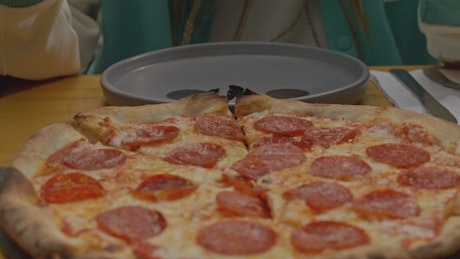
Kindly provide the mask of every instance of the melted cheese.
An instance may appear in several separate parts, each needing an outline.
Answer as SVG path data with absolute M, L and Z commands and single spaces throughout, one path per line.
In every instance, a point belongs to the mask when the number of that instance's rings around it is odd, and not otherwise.
M 317 145 L 305 152 L 306 161 L 300 165 L 268 174 L 254 182 L 254 185 L 267 190 L 267 201 L 273 218 L 267 219 L 241 217 L 248 221 L 256 222 L 270 226 L 277 234 L 277 244 L 266 252 L 244 258 L 293 258 L 307 256 L 295 251 L 290 242 L 291 233 L 297 227 L 316 221 L 344 221 L 363 229 L 371 237 L 371 245 L 386 248 L 409 248 L 417 246 L 436 237 L 445 219 L 459 211 L 458 191 L 454 189 L 438 190 L 422 190 L 397 184 L 397 176 L 400 170 L 389 165 L 374 161 L 366 155 L 366 147 L 383 143 L 398 143 L 403 141 L 395 136 L 393 127 L 387 124 L 375 125 L 367 127 L 361 123 L 351 122 L 323 117 L 304 116 L 316 127 L 348 127 L 361 129 L 361 133 L 354 141 L 336 145 L 327 149 Z M 174 125 L 182 130 L 174 141 L 151 146 L 143 146 L 135 152 L 124 150 L 128 158 L 123 165 L 116 168 L 88 171 L 83 172 L 99 180 L 108 193 L 105 197 L 79 202 L 63 204 L 50 204 L 45 207 L 53 213 L 60 228 L 70 235 L 86 240 L 93 247 L 106 248 L 124 244 L 124 242 L 99 230 L 94 220 L 95 216 L 104 211 L 126 205 L 137 205 L 161 212 L 168 225 L 162 233 L 146 241 L 160 247 L 155 254 L 164 258 L 234 258 L 210 252 L 196 244 L 196 237 L 201 228 L 212 223 L 228 219 L 218 212 L 215 198 L 218 193 L 224 190 L 232 190 L 231 186 L 218 185 L 223 173 L 233 176 L 239 175 L 230 168 L 232 164 L 245 156 L 248 152 L 244 143 L 236 141 L 198 134 L 193 131 L 193 121 L 182 116 L 172 120 L 166 120 L 162 125 Z M 301 200 L 285 200 L 283 193 L 304 183 L 310 183 L 315 181 L 334 182 L 346 187 L 355 199 L 377 189 L 394 189 L 411 195 L 416 199 L 421 209 L 420 216 L 401 220 L 388 218 L 364 218 L 356 212 L 350 202 L 339 207 L 320 213 L 315 213 Z M 165 173 L 177 175 L 186 178 L 199 186 L 191 195 L 177 200 L 154 202 L 134 198 L 131 193 L 140 183 L 142 179 L 152 175 Z M 356 155 L 371 166 L 372 171 L 368 174 L 349 181 L 341 181 L 314 176 L 308 173 L 311 165 L 316 158 L 329 155 L 338 155 L 345 156 Z M 188 143 L 202 143 L 204 142 L 217 143 L 225 149 L 227 156 L 213 168 L 203 168 L 198 166 L 172 165 L 162 160 L 170 150 Z M 254 121 L 268 115 L 268 111 L 249 115 L 239 119 L 244 128 L 248 145 L 267 134 L 254 129 L 253 125 Z M 457 156 L 448 155 L 440 148 L 414 143 L 430 152 L 431 158 L 430 164 L 436 165 L 442 161 L 443 166 L 457 165 L 460 160 Z M 346 251 L 327 251 L 321 254 L 308 256 L 308 258 L 321 258 L 325 256 L 339 256 L 354 252 L 354 248 Z M 39 174 L 32 180 L 37 191 L 50 176 Z M 126 137 L 122 131 L 111 140 L 111 144 L 119 147 Z M 88 144 L 78 148 L 87 148 L 92 145 Z

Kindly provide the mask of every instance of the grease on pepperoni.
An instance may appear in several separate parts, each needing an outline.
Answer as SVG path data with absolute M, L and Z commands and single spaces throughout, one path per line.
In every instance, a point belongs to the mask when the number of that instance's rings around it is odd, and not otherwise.
M 126 155 L 119 150 L 114 149 L 110 148 L 101 148 L 97 149 L 92 149 L 84 150 L 74 153 L 70 153 L 63 157 L 63 163 L 68 166 L 75 169 L 88 170 L 93 170 L 113 168 L 123 163 L 126 159 Z
M 447 169 L 435 167 L 418 167 L 416 168 L 408 169 L 402 172 L 398 177 L 398 182 L 404 185 L 407 185 L 419 188 L 430 189 L 439 189 L 457 187 L 460 183 L 460 175 L 453 171 Z
M 246 194 L 240 192 L 228 191 L 224 191 L 217 194 L 216 200 L 218 207 L 219 211 L 223 214 L 227 216 L 246 216 L 253 217 L 270 218 L 270 213 L 266 201 L 265 201 L 258 197 Z
M 381 144 L 368 147 L 366 150 L 367 155 L 373 159 L 379 162 L 385 163 L 397 167 L 402 168 L 406 168 L 418 166 L 430 160 L 430 154 L 422 148 L 409 144 L 387 143 L 385 144 Z
M 106 211 L 96 216 L 96 221 L 99 228 L 103 231 L 111 235 L 129 242 L 150 238 L 159 234 L 167 227 L 167 223 L 162 214 L 157 211 L 138 206 L 123 206 L 110 210 Z
M 232 165 L 231 168 L 243 176 L 248 178 L 252 180 L 256 180 L 262 177 L 270 172 L 270 169 L 267 164 L 252 156 L 245 156 L 245 157 L 239 160 Z
M 80 201 L 100 197 L 105 195 L 105 191 L 99 182 L 90 176 L 81 173 L 75 172 L 73 173 L 59 173 L 47 180 L 40 190 L 41 197 L 46 201 L 52 203 L 62 203 Z
M 306 119 L 300 117 L 286 116 L 280 116 L 275 115 L 271 116 L 267 116 L 258 120 L 254 122 L 254 129 L 268 133 L 284 135 L 289 136 L 298 136 L 303 135 L 305 131 L 313 126 L 312 122 Z
M 224 148 L 217 144 L 211 143 L 194 143 L 192 144 L 188 144 L 175 148 L 168 153 L 165 160 L 171 163 L 182 165 L 191 165 L 200 166 L 206 168 L 211 168 L 215 166 L 218 162 L 226 156 L 226 152 Z
M 228 221 L 220 222 L 207 226 L 200 230 L 197 237 L 197 242 L 199 245 L 212 252 L 224 255 L 251 255 L 263 253 L 269 250 L 276 244 L 277 234 L 269 227 L 259 223 L 237 220 L 239 221 Z
M 305 184 L 290 190 L 284 192 L 283 197 L 287 199 L 300 199 L 304 201 L 314 212 L 319 213 L 342 206 L 344 204 L 352 200 L 352 195 L 347 188 L 342 186 L 335 183 L 317 182 L 312 182 L 314 183 Z
M 342 156 L 337 155 L 333 156 L 325 156 L 317 158 L 312 164 L 308 173 L 312 175 L 317 176 L 336 179 L 341 180 L 348 180 L 352 179 L 357 176 L 361 176 L 369 173 L 372 169 L 368 164 L 356 156 Z
M 327 221 L 317 221 L 298 228 L 292 233 L 291 238 L 292 245 L 299 251 L 303 253 L 319 253 L 328 250 L 337 250 L 356 247 L 368 244 L 370 243 L 370 238 L 364 230 L 355 226 L 343 222 Z
M 195 118 L 196 122 L 194 128 L 195 131 L 201 134 L 219 137 L 232 140 L 236 140 L 240 141 L 244 140 L 244 135 L 240 127 L 236 121 L 232 119 L 226 117 L 215 115 L 209 114 L 198 116 Z
M 397 218 L 405 218 L 414 217 L 419 215 L 421 210 L 418 204 L 414 198 L 407 194 L 400 192 L 388 189 L 382 190 L 373 191 L 358 199 L 353 202 L 353 206 L 356 210 L 364 215 L 380 217 Z
M 189 180 L 179 176 L 166 174 L 160 174 L 158 175 L 151 176 L 144 180 L 142 182 L 136 189 L 133 193 L 137 198 L 153 201 L 170 200 L 174 200 L 182 198 L 187 196 L 194 192 L 198 186 Z
M 329 128 L 312 128 L 305 132 L 305 136 L 313 141 L 313 143 L 321 146 L 325 148 L 328 148 L 334 145 L 345 143 L 353 142 L 362 132 L 358 129 L 354 128 L 338 127 L 333 127 Z
M 135 127 L 127 128 L 122 129 L 123 133 L 127 135 L 123 137 L 121 145 L 132 149 L 136 149 L 142 146 L 151 146 L 170 141 L 176 138 L 180 130 L 174 126 L 170 126 L 151 124 L 143 124 Z

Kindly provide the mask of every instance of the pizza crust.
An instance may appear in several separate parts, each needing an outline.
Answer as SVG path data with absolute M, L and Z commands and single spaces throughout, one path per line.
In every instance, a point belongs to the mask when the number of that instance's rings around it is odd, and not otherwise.
M 380 243 L 359 247 L 353 249 L 340 251 L 337 255 L 330 257 L 335 259 L 346 258 L 388 258 L 409 259 L 418 258 L 416 259 L 435 258 L 453 258 L 452 255 L 459 250 L 460 244 L 460 217 L 451 217 L 446 223 L 444 230 L 437 238 L 430 243 L 409 249 L 397 249 L 394 247 L 385 245 Z M 318 258 L 322 258 L 320 255 Z
M 72 125 L 84 134 L 91 140 L 99 140 L 108 134 L 113 129 L 103 123 L 106 118 L 110 118 L 109 125 L 123 126 L 127 125 L 157 122 L 173 116 L 190 116 L 207 113 L 225 115 L 231 115 L 226 97 L 222 96 L 215 92 L 209 92 L 190 96 L 174 102 L 157 105 L 127 106 L 110 106 L 104 107 L 90 111 L 77 114 L 73 117 Z
M 68 238 L 58 229 L 56 229 L 56 225 L 49 214 L 38 206 L 30 206 L 36 202 L 37 196 L 29 180 L 24 177 L 20 171 L 9 167 L 3 175 L 0 197 L 0 219 L 3 229 L 24 249 L 31 254 L 44 257 L 51 257 L 58 254 L 64 254 L 70 252 L 71 248 L 78 245 L 78 242 L 73 241 Z
M 118 258 L 130 258 L 134 256 L 129 248 L 113 246 L 104 251 L 96 250 L 81 240 L 64 235 L 48 212 L 37 204 L 37 195 L 29 179 L 43 164 L 50 155 L 68 144 L 80 139 L 98 141 L 108 128 L 100 127 L 100 123 L 109 117 L 115 124 L 126 125 L 160 121 L 172 116 L 190 116 L 207 113 L 230 115 L 226 98 L 214 93 L 206 93 L 168 104 L 131 107 L 106 107 L 78 114 L 71 121 L 53 124 L 36 133 L 15 156 L 5 174 L 0 175 L 4 179 L 0 179 L 0 221 L 4 230 L 23 248 L 29 253 L 39 257 Z M 276 99 L 263 95 L 247 95 L 238 97 L 235 107 L 235 114 L 239 117 L 263 111 L 269 114 L 280 113 L 288 111 L 369 123 L 412 123 L 422 125 L 432 134 L 454 155 L 460 154 L 460 147 L 456 144 L 460 138 L 460 131 L 457 125 L 430 116 L 392 108 L 329 104 L 314 104 Z M 433 243 L 407 250 L 376 243 L 327 254 L 331 258 L 429 258 L 451 254 L 457 250 L 460 245 L 460 216 L 451 216 L 440 234 Z M 294 250 L 289 252 L 298 255 Z M 210 254 L 211 258 L 218 257 Z M 323 255 L 317 257 L 323 259 Z
M 323 104 L 315 104 L 298 101 L 283 100 L 270 97 L 266 95 L 255 94 L 253 95 L 244 95 L 237 98 L 235 109 L 235 113 L 237 117 L 241 117 L 253 113 L 264 111 L 271 113 L 290 111 L 321 116 L 362 122 L 375 124 L 380 123 L 400 124 L 401 123 L 412 123 L 421 125 L 440 141 L 442 146 L 446 148 L 451 154 L 460 155 L 460 145 L 457 144 L 460 137 L 460 131 L 457 124 L 428 115 L 423 114 L 391 107 L 379 107 L 359 105 Z
M 420 246 L 410 250 L 410 255 L 414 258 L 426 258 L 443 257 L 452 256 L 452 254 L 458 251 L 460 246 L 460 216 L 454 216 L 449 218 L 445 224 L 441 233 L 433 242 L 427 245 Z
M 66 122 L 67 123 L 54 123 L 40 130 L 32 136 L 13 158 L 9 166 L 17 169 L 29 178 L 33 176 L 37 169 L 41 167 L 46 160 L 51 154 L 72 142 L 80 139 L 84 139 L 84 136 L 82 135 Z
M 380 107 L 357 105 L 325 104 L 315 104 L 298 101 L 291 101 L 272 98 L 265 95 L 254 94 L 250 95 L 243 95 L 238 97 L 235 106 L 235 112 L 237 119 L 251 114 L 261 112 L 265 115 L 290 112 L 318 116 L 322 116 L 337 119 L 341 119 L 366 123 L 369 125 L 375 125 L 381 123 L 386 123 L 397 126 L 402 124 L 415 125 L 421 125 L 428 133 L 432 135 L 440 141 L 440 145 L 448 152 L 458 156 L 460 153 L 460 146 L 458 142 L 460 138 L 460 130 L 457 124 L 431 116 L 414 112 L 391 107 Z M 442 232 L 437 238 L 430 243 L 409 249 L 397 249 L 394 247 L 387 247 L 383 244 L 373 244 L 339 252 L 339 256 L 332 255 L 332 258 L 436 258 L 440 256 L 449 256 L 459 250 L 460 244 L 460 217 L 456 215 L 451 215 L 446 222 Z
M 105 250 L 99 250 L 94 247 L 89 246 L 88 243 L 77 238 L 71 238 L 63 233 L 47 210 L 37 204 L 37 196 L 31 183 L 21 172 L 13 168 L 7 168 L 2 172 L 0 182 L 0 221 L 2 229 L 27 253 L 37 258 L 129 258 L 133 257 L 132 253 L 128 247 L 124 246 L 117 247 L 115 246 L 110 247 Z
M 9 166 L 0 176 L 0 220 L 2 229 L 25 251 L 35 257 L 51 258 L 56 257 L 95 258 L 108 257 L 112 258 L 121 254 L 120 258 L 126 258 L 131 252 L 126 249 L 110 251 L 102 251 L 94 250 L 81 240 L 69 237 L 63 233 L 47 210 L 39 205 L 37 193 L 29 179 L 44 163 L 51 154 L 71 143 L 85 138 L 67 122 L 65 123 L 54 123 L 42 129 L 31 137 L 15 156 Z

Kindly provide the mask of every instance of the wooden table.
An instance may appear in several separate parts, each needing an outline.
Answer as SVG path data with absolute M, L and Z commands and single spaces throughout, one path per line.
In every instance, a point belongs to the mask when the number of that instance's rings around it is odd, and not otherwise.
M 0 166 L 7 166 L 12 157 L 27 140 L 30 136 L 46 125 L 55 122 L 59 122 L 69 119 L 75 114 L 79 112 L 89 110 L 106 105 L 100 84 L 100 75 L 83 75 L 36 82 L 10 79 L 2 81 L 3 85 L 0 89 L 0 145 L 1 149 L 0 156 Z M 390 106 L 392 105 L 376 87 L 370 82 L 366 94 L 360 104 L 379 106 Z M 371 67 L 372 70 L 388 71 L 391 67 Z M 408 70 L 420 68 L 420 66 L 404 66 Z

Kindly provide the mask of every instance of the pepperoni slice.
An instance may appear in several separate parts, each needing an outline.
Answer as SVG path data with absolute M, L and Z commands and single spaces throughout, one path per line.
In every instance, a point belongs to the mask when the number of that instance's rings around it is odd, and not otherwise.
M 305 133 L 305 136 L 310 139 L 315 143 L 325 148 L 328 148 L 334 145 L 350 142 L 352 142 L 360 135 L 361 131 L 355 128 L 336 127 L 334 128 L 313 128 L 309 130 Z
M 234 163 L 230 168 L 236 171 L 243 176 L 244 176 L 252 180 L 256 180 L 262 177 L 270 172 L 270 168 L 263 162 L 256 158 L 251 156 L 247 156 L 242 159 Z
M 264 225 L 255 222 L 239 221 L 228 221 L 224 222 L 220 222 L 207 226 L 200 231 L 197 237 L 198 244 L 210 251 L 220 254 L 227 255 L 251 255 L 265 252 L 275 245 L 277 237 L 276 233 L 270 228 Z
M 133 193 L 137 197 L 142 199 L 154 201 L 165 200 L 175 200 L 189 195 L 197 189 L 197 185 L 186 179 L 178 176 L 165 174 L 161 174 L 152 176 L 144 180 L 137 188 Z
M 253 143 L 252 148 L 257 148 L 261 146 L 273 144 L 285 143 L 289 143 L 294 145 L 303 150 L 309 150 L 313 144 L 313 140 L 303 137 L 299 136 L 291 137 L 275 135 L 274 135 L 270 137 L 263 137 L 259 138 Z
M 422 164 L 430 160 L 430 154 L 423 149 L 415 146 L 407 144 L 387 143 L 368 147 L 366 150 L 368 156 L 379 162 L 381 162 L 397 167 L 401 168 L 405 168 L 414 167 Z
M 309 174 L 313 175 L 327 178 L 331 178 L 341 180 L 349 180 L 357 176 L 361 176 L 369 173 L 372 169 L 368 164 L 360 159 L 356 156 L 323 156 L 315 160 L 310 167 Z
M 340 185 L 333 183 L 317 182 L 313 182 L 315 183 L 305 184 L 293 189 L 287 191 L 283 193 L 283 197 L 287 199 L 300 199 L 305 201 L 306 203 L 314 212 L 319 213 L 342 206 L 344 204 L 352 200 L 352 195 L 348 189 Z
M 125 135 L 122 141 L 122 145 L 130 148 L 134 149 L 138 148 L 142 146 L 149 146 L 154 145 L 165 142 L 170 141 L 176 137 L 180 131 L 178 127 L 173 126 L 169 126 L 150 124 L 143 124 L 136 127 L 122 129 Z
M 175 148 L 168 153 L 165 159 L 167 161 L 175 164 L 186 165 L 194 165 L 203 167 L 207 168 L 211 168 L 216 165 L 218 161 L 226 156 L 226 152 L 224 148 L 217 144 L 209 143 L 195 143 L 182 146 Z
M 40 190 L 41 195 L 44 200 L 51 203 L 60 203 L 80 201 L 93 198 L 97 198 L 105 195 L 105 191 L 99 182 L 90 176 L 80 173 L 67 173 L 69 174 L 59 173 L 47 180 Z
M 257 130 L 269 133 L 284 135 L 291 136 L 298 136 L 303 135 L 305 131 L 313 126 L 312 122 L 308 120 L 299 117 L 283 116 L 268 116 L 258 120 L 254 124 L 254 128 Z
M 398 182 L 404 185 L 415 186 L 413 187 L 428 189 L 438 189 L 449 188 L 454 187 L 460 184 L 460 175 L 459 175 L 453 171 L 441 168 L 433 167 L 417 167 L 419 168 L 410 169 L 403 171 L 398 177 Z
M 93 170 L 113 168 L 123 163 L 126 159 L 126 155 L 119 150 L 107 148 L 102 148 L 100 149 L 93 149 L 85 150 L 74 153 L 68 155 L 63 158 L 63 163 L 68 166 L 75 169 L 88 170 Z
M 133 241 L 143 239 L 150 238 L 159 234 L 166 228 L 167 224 L 161 213 L 157 211 L 138 206 L 122 206 L 102 213 L 96 216 L 96 221 L 99 228 L 103 231 L 111 235 L 127 241 Z
M 196 117 L 196 123 L 194 127 L 195 131 L 202 134 L 206 135 L 219 137 L 232 140 L 236 140 L 240 141 L 244 140 L 244 135 L 240 127 L 237 122 L 232 119 L 216 115 L 208 114 Z
M 57 167 L 63 164 L 63 158 L 70 154 L 73 149 L 77 147 L 82 143 L 85 141 L 81 140 L 78 140 L 69 144 L 55 152 L 49 156 L 46 162 L 46 167 L 52 171 L 55 171 L 52 169 L 57 169 Z
M 161 247 L 154 245 L 144 241 L 139 241 L 133 245 L 133 252 L 138 259 L 165 259 L 159 255 L 155 254 L 158 253 L 156 252 L 162 249 Z
M 257 197 L 248 195 L 243 193 L 230 191 L 225 191 L 219 193 L 216 198 L 217 204 L 221 213 L 227 216 L 245 216 L 254 217 L 269 218 L 270 214 L 268 210 L 268 207 L 264 201 Z
M 392 190 L 378 190 L 369 193 L 353 202 L 353 206 L 357 211 L 367 215 L 375 216 L 379 217 L 400 218 L 405 218 L 417 216 L 420 214 L 420 208 L 415 199 L 407 194 L 399 192 Z
M 252 156 L 266 164 L 269 168 L 271 172 L 293 167 L 300 164 L 306 160 L 302 150 L 295 146 L 289 143 L 285 143 L 283 144 L 274 144 L 262 146 L 249 153 L 248 156 Z
M 298 228 L 291 234 L 291 244 L 299 251 L 305 253 L 319 253 L 325 250 L 337 250 L 355 247 L 368 244 L 370 243 L 370 239 L 366 232 L 362 229 L 344 222 L 326 221 L 317 221 Z

